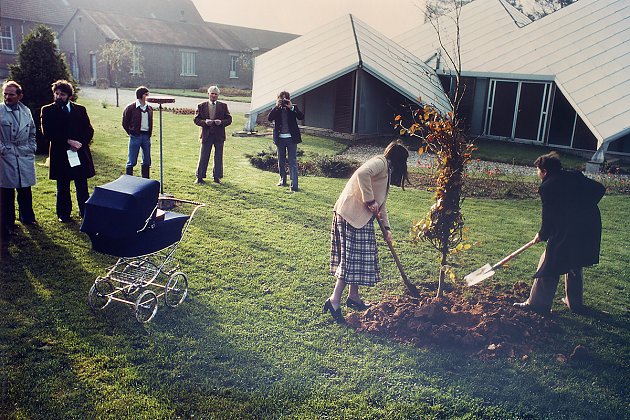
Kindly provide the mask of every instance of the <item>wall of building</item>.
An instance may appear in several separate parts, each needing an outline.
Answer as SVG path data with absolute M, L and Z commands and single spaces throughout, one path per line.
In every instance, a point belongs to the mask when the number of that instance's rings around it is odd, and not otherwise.
M 2 26 L 11 26 L 13 37 L 14 51 L 0 51 L 0 78 L 4 80 L 8 75 L 9 71 L 7 67 L 11 64 L 15 64 L 19 47 L 23 41 L 24 37 L 37 26 L 41 23 L 6 18 L 2 17 Z M 49 27 L 57 34 L 61 27 L 57 25 L 46 25 Z
M 140 48 L 140 54 L 143 72 L 139 74 L 132 74 L 128 67 L 118 74 L 118 80 L 121 86 L 133 87 L 143 84 L 154 87 L 192 89 L 208 86 L 214 84 L 224 87 L 251 88 L 252 82 L 252 73 L 251 68 L 243 67 L 242 60 L 238 61 L 236 77 L 230 77 L 231 56 L 238 56 L 237 53 L 224 50 L 216 50 L 189 48 L 169 45 L 149 44 L 138 44 Z M 73 61 L 74 51 L 77 51 L 76 59 L 79 75 L 78 80 L 83 84 L 93 84 L 98 79 L 108 79 L 107 68 L 106 64 L 101 62 L 98 53 L 101 47 L 108 41 L 102 33 L 96 29 L 91 20 L 79 13 L 68 25 L 59 38 L 61 48 L 68 58 L 69 63 Z M 182 75 L 182 51 L 195 52 L 195 75 Z M 91 53 L 96 53 L 97 73 L 94 78 L 91 69 Z
M 100 62 L 98 55 L 98 50 L 106 41 L 105 37 L 96 29 L 92 21 L 79 13 L 71 20 L 62 33 L 59 34 L 59 42 L 60 48 L 66 56 L 72 70 L 74 61 L 78 70 L 78 75 L 74 73 L 74 77 L 82 84 L 91 84 L 96 80 L 100 78 L 107 79 L 107 71 L 105 63 Z M 91 55 L 96 54 L 96 74 L 93 78 L 91 66 Z

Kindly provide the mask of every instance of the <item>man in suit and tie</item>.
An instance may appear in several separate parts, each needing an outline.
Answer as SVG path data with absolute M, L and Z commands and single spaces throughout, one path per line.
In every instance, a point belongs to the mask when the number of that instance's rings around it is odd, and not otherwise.
M 0 106 L 0 243 L 4 245 L 9 234 L 15 226 L 15 191 L 17 191 L 17 199 L 19 210 L 19 220 L 24 224 L 32 224 L 36 222 L 32 204 L 32 197 L 31 186 L 36 184 L 35 162 L 36 142 L 36 128 L 29 108 L 20 102 L 23 96 L 22 87 L 14 81 L 7 81 L 2 86 L 4 101 Z
M 93 177 L 95 173 L 92 156 L 89 148 L 94 132 L 85 107 L 70 101 L 73 94 L 73 87 L 71 83 L 65 80 L 58 80 L 52 84 L 54 102 L 43 107 L 41 111 L 41 122 L 42 132 L 46 140 L 50 142 L 49 153 L 49 178 L 57 181 L 56 212 L 60 222 L 67 222 L 71 220 L 72 205 L 70 191 L 70 180 L 74 181 L 80 217 L 84 216 L 85 203 L 89 197 L 87 179 Z
M 227 104 L 217 101 L 221 90 L 216 86 L 211 86 L 208 88 L 209 100 L 198 104 L 194 119 L 194 123 L 200 127 L 200 141 L 201 145 L 195 183 L 200 184 L 205 183 L 204 179 L 206 176 L 207 168 L 212 148 L 214 145 L 215 151 L 214 156 L 213 181 L 220 184 L 223 176 L 223 150 L 226 137 L 225 128 L 232 123 L 232 117 L 229 112 Z

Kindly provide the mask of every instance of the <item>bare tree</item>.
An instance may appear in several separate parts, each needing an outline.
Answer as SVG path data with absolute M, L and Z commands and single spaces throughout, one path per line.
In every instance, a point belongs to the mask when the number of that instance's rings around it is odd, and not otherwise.
M 108 68 L 108 78 L 111 84 L 113 84 L 116 90 L 116 106 L 119 107 L 119 75 L 122 69 L 125 68 L 131 69 L 133 63 L 134 47 L 128 40 L 124 40 L 118 39 L 103 45 L 99 51 L 100 57 L 100 61 L 106 63 Z
M 524 0 L 505 0 L 510 4 L 527 15 L 531 20 L 536 20 L 572 4 L 579 0 L 534 0 L 530 1 Z
M 455 88 L 449 95 L 453 111 L 444 115 L 431 105 L 421 103 L 419 107 L 411 105 L 404 115 L 396 115 L 395 125 L 401 133 L 420 138 L 423 141 L 418 153 L 431 152 L 436 161 L 434 202 L 426 216 L 415 223 L 412 229 L 416 239 L 429 243 L 441 254 L 437 297 L 443 297 L 446 275 L 452 279 L 456 276 L 448 263 L 449 255 L 471 247 L 463 244 L 464 220 L 461 210 L 463 199 L 462 190 L 466 164 L 470 160 L 473 146 L 468 140 L 463 129 L 463 124 L 458 114 L 459 105 L 465 92 L 461 79 L 461 47 L 460 28 L 461 8 L 467 2 L 463 0 L 449 0 L 450 13 L 444 14 L 446 1 L 438 0 L 438 4 L 431 2 L 427 4 L 426 21 L 430 23 L 435 30 L 440 47 L 439 55 L 444 55 L 448 61 L 447 67 L 455 79 Z
M 535 0 L 532 11 L 529 15 L 532 20 L 536 20 L 541 18 L 563 8 L 572 4 L 579 0 Z

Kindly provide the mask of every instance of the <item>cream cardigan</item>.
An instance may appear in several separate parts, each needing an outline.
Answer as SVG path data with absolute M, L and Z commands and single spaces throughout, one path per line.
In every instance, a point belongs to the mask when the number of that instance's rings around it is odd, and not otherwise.
M 372 158 L 363 164 L 360 168 L 356 170 L 347 183 L 344 189 L 335 204 L 333 210 L 342 217 L 355 228 L 360 228 L 366 225 L 374 214 L 367 207 L 367 203 L 373 200 L 381 207 L 381 219 L 386 227 L 390 227 L 385 202 L 387 198 L 389 173 L 387 158 L 381 155 Z

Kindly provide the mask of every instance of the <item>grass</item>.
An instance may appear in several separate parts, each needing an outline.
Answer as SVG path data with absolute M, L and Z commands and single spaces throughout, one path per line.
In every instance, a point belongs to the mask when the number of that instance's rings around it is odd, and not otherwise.
M 198 152 L 197 129 L 187 116 L 164 113 L 164 189 L 168 194 L 209 204 L 197 214 L 176 255 L 190 283 L 190 297 L 174 311 L 161 306 L 151 324 L 138 324 L 129 308 L 114 303 L 94 314 L 85 303 L 90 286 L 114 259 L 92 251 L 88 237 L 78 231 L 78 224 L 58 224 L 54 208 L 54 183 L 47 179 L 45 167 L 38 167 L 38 185 L 33 189 L 39 228 L 21 228 L 0 267 L 0 417 L 19 418 L 410 418 L 522 418 L 611 419 L 629 418 L 629 298 L 628 287 L 630 251 L 628 242 L 630 198 L 619 194 L 602 199 L 603 232 L 601 265 L 586 270 L 585 297 L 595 316 L 575 316 L 556 303 L 554 319 L 563 328 L 550 346 L 538 349 L 527 359 L 482 361 L 458 352 L 417 348 L 372 335 L 360 334 L 335 324 L 320 309 L 334 282 L 327 272 L 331 208 L 346 180 L 300 177 L 301 193 L 293 194 L 275 186 L 277 175 L 252 168 L 245 156 L 271 146 L 271 139 L 230 137 L 226 143 L 224 184 L 192 185 Z M 471 241 L 479 241 L 455 267 L 460 277 L 488 262 L 493 262 L 528 241 L 539 227 L 540 209 L 538 200 L 496 200 L 466 199 L 464 209 Z M 398 251 L 409 277 L 421 287 L 436 282 L 438 256 L 424 245 L 412 245 L 407 237 L 411 222 L 430 208 L 432 197 L 427 191 L 392 189 L 388 205 Z M 113 180 L 124 172 L 127 138 L 119 124 L 119 110 L 86 101 L 97 134 L 92 148 L 98 175 L 89 181 L 91 187 Z M 517 281 L 529 281 L 541 250 L 540 244 L 481 286 L 501 292 Z M 367 300 L 404 292 L 396 267 L 381 242 L 382 283 L 366 291 Z M 346 146 L 333 140 L 306 136 L 301 147 L 306 153 L 336 154 Z M 569 354 L 576 344 L 583 344 L 592 356 L 589 364 L 558 363 L 555 354 Z M 154 139 L 153 178 L 159 175 L 159 141 Z M 235 115 L 234 131 L 243 126 L 243 117 Z
M 474 141 L 477 148 L 475 156 L 483 160 L 493 161 L 520 165 L 531 166 L 537 157 L 554 149 L 535 145 L 518 144 L 510 141 L 501 141 L 485 139 L 480 138 Z M 590 159 L 582 157 L 560 150 L 558 152 L 565 168 L 584 170 L 585 164 Z M 514 153 L 516 149 L 519 153 Z

